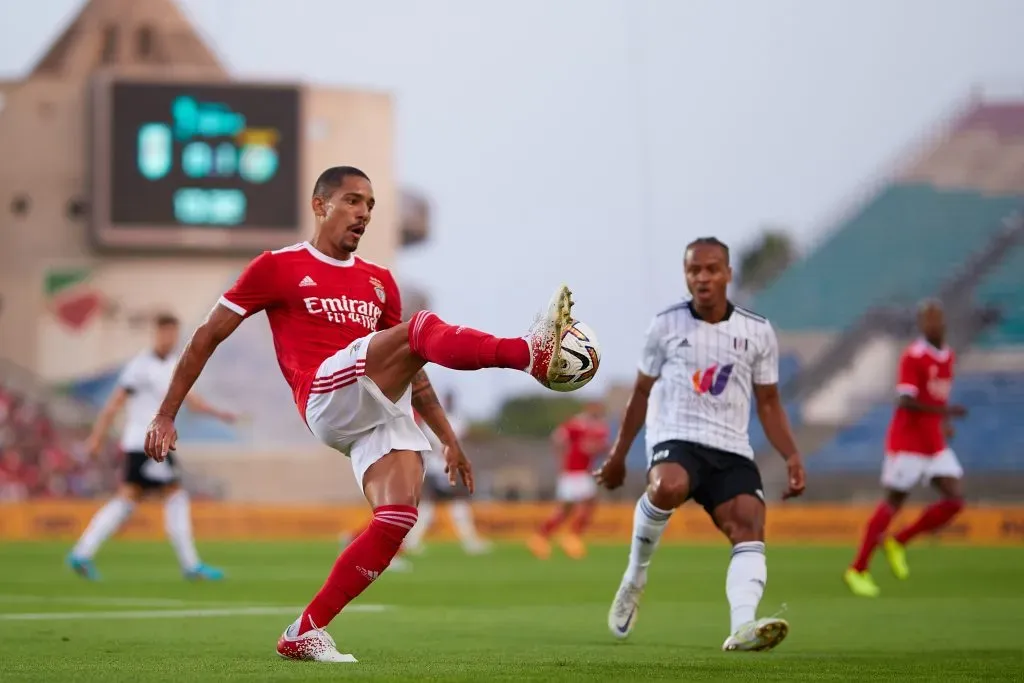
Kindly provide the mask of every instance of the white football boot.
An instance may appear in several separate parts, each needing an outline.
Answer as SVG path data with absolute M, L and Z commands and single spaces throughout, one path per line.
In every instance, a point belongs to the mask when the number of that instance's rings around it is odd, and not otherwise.
M 573 304 L 570 290 L 564 285 L 559 287 L 550 301 L 544 314 L 535 321 L 525 338 L 529 346 L 530 354 L 530 364 L 526 371 L 544 386 L 550 388 L 552 383 L 558 377 L 561 370 L 561 342 L 563 333 L 572 323 L 571 311 Z
M 608 618 L 608 627 L 613 636 L 619 639 L 626 639 L 633 629 L 637 620 L 640 600 L 646 584 L 627 581 L 624 581 L 620 586 L 611 607 Z
M 790 627 L 786 620 L 775 617 L 766 617 L 749 622 L 739 627 L 736 632 L 727 638 L 722 647 L 722 651 L 768 651 L 780 644 L 787 636 Z
M 280 638 L 277 645 L 277 653 L 283 658 L 294 660 L 326 662 L 331 663 L 356 663 L 357 659 L 353 655 L 340 653 L 332 637 L 324 629 L 314 628 L 301 635 L 293 637 L 289 633 L 294 625 L 297 629 L 297 621 L 287 628 Z

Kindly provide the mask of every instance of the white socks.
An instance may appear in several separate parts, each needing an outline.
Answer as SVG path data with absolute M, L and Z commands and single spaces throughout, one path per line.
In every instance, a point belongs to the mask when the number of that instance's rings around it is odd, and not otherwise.
M 477 533 L 470 504 L 464 500 L 457 500 L 452 502 L 449 509 L 449 513 L 459 539 L 464 547 L 469 548 L 479 545 L 481 541 Z
M 111 535 L 117 531 L 130 515 L 135 505 L 130 501 L 117 496 L 104 505 L 93 517 L 72 551 L 72 557 L 84 559 L 92 559 L 99 548 Z
M 647 569 L 663 532 L 672 513 L 672 510 L 663 510 L 657 507 L 650 502 L 646 491 L 638 501 L 634 513 L 633 531 L 628 566 L 623 580 L 640 586 L 646 583 Z
M 165 528 L 182 570 L 187 572 L 196 569 L 200 563 L 193 537 L 190 509 L 190 500 L 187 492 L 179 489 L 167 497 L 164 506 Z
M 728 568 L 726 580 L 726 593 L 730 605 L 731 625 L 731 633 L 735 634 L 740 626 L 755 619 L 757 608 L 764 592 L 767 578 L 767 571 L 764 541 L 740 542 L 733 547 L 731 560 Z
M 404 547 L 408 550 L 415 552 L 422 548 L 423 540 L 433 521 L 436 511 L 436 507 L 434 503 L 430 501 L 421 501 L 418 507 L 418 519 L 416 523 L 406 536 L 404 543 Z

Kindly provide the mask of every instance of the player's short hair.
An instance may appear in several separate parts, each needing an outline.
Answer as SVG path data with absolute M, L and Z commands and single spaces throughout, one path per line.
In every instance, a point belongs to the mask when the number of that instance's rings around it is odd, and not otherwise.
M 917 306 L 916 311 L 919 314 L 923 313 L 929 310 L 936 310 L 943 311 L 944 307 L 942 301 L 937 298 L 927 298 L 920 301 Z
M 358 168 L 350 166 L 335 166 L 327 169 L 320 174 L 314 186 L 313 193 L 313 197 L 319 197 L 323 199 L 329 198 L 342 184 L 347 176 L 355 176 L 360 177 L 370 182 L 370 180 L 367 174 Z
M 714 246 L 719 248 L 724 252 L 726 265 L 730 265 L 730 248 L 723 242 L 715 237 L 699 237 L 688 243 L 684 251 L 684 255 L 692 248 L 698 246 Z
M 160 312 L 154 318 L 154 323 L 155 327 L 160 328 L 172 326 L 180 326 L 180 321 L 178 317 L 172 313 L 166 312 Z

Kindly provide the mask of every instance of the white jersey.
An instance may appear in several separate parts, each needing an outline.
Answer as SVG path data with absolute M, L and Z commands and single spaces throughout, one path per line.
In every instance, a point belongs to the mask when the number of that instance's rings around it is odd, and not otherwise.
M 639 369 L 642 374 L 658 378 L 653 387 L 646 418 L 646 441 L 649 454 L 655 445 L 668 440 L 682 440 L 753 458 L 748 432 L 753 385 L 769 385 L 778 383 L 778 345 L 774 330 L 765 318 L 730 304 L 726 318 L 717 324 L 710 324 L 701 320 L 689 301 L 684 301 L 658 314 L 650 324 Z
M 163 359 L 150 350 L 141 353 L 128 362 L 118 380 L 118 386 L 124 389 L 128 395 L 125 410 L 125 419 L 121 442 L 121 447 L 124 452 L 144 451 L 146 433 L 148 426 L 158 409 L 170 384 L 174 366 L 177 359 L 176 355 L 169 354 Z

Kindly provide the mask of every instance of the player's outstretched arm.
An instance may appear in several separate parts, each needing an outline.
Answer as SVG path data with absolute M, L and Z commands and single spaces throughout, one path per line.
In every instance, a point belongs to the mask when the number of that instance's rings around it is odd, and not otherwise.
M 98 415 L 86 443 L 89 455 L 94 456 L 99 452 L 103 441 L 109 431 L 114 419 L 124 406 L 128 396 L 128 391 L 124 386 L 118 385 L 114 389 Z
M 757 413 L 769 442 L 786 461 L 788 470 L 788 488 L 782 497 L 785 499 L 801 495 L 805 487 L 805 475 L 800 454 L 779 392 L 777 384 L 754 384 L 754 392 L 757 404 Z
M 414 377 L 412 383 L 412 406 L 441 442 L 444 449 L 443 453 L 446 461 L 446 471 L 451 485 L 455 485 L 457 475 L 461 479 L 471 494 L 475 487 L 471 465 L 462 448 L 445 412 L 444 408 L 436 394 L 425 371 L 421 369 Z
M 626 458 L 630 448 L 646 419 L 650 394 L 657 378 L 638 372 L 634 388 L 629 400 L 616 438 L 606 461 L 594 474 L 600 484 L 609 489 L 615 489 L 623 484 L 626 472 Z
M 218 303 L 205 320 L 194 332 L 185 347 L 175 366 L 169 388 L 147 432 L 145 448 L 147 456 L 161 462 L 170 450 L 174 449 L 177 435 L 173 423 L 182 404 L 217 346 L 234 332 L 243 320 L 243 316 Z
M 207 415 L 223 422 L 230 423 L 234 422 L 237 418 L 236 413 L 218 408 L 210 403 L 203 397 L 192 391 L 185 397 L 185 403 L 191 412 Z

